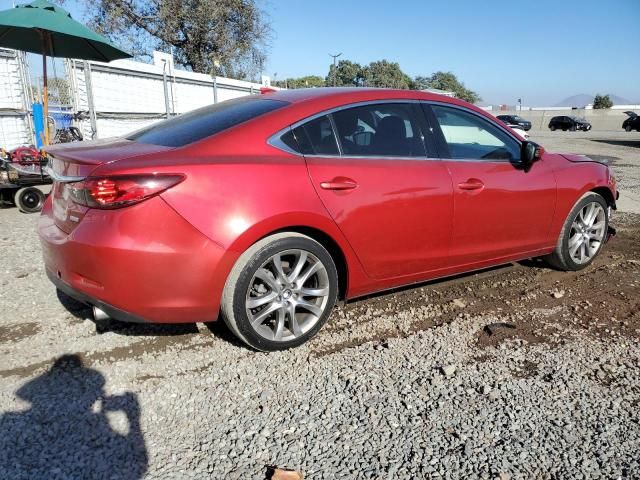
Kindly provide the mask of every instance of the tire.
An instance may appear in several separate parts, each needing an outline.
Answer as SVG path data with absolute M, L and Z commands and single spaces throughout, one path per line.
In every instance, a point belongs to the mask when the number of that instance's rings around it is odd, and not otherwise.
M 626 125 L 628 126 L 625 126 L 625 131 L 627 132 L 631 132 L 632 130 L 631 126 L 630 125 Z
M 14 201 L 19 210 L 25 213 L 35 213 L 41 211 L 46 197 L 42 191 L 35 187 L 25 187 L 17 191 L 14 197 Z
M 555 125 L 553 125 L 549 127 L 551 131 L 555 131 L 556 129 Z
M 560 233 L 554 252 L 544 258 L 548 264 L 560 270 L 569 271 L 576 271 L 584 269 L 593 262 L 606 242 L 608 229 L 608 204 L 602 196 L 593 192 L 587 192 L 576 203 L 569 214 Z M 592 225 L 599 225 L 597 229 L 588 226 L 581 234 L 580 227 L 584 218 Z M 591 223 L 588 216 L 592 204 L 595 212 Z M 592 234 L 598 238 L 591 238 L 586 241 L 582 236 Z M 576 259 L 575 255 L 581 256 L 585 254 L 583 259 Z M 571 252 L 576 247 L 578 242 L 576 253 Z
M 221 305 L 222 316 L 229 329 L 242 341 L 256 350 L 265 351 L 283 350 L 301 345 L 315 335 L 327 320 L 335 304 L 338 291 L 338 276 L 335 264 L 330 254 L 321 244 L 307 236 L 292 232 L 282 232 L 262 239 L 245 251 L 236 262 L 225 284 Z M 309 292 L 313 291 L 315 295 L 303 295 L 302 290 Z M 256 304 L 255 308 L 249 307 L 249 302 Z M 281 266 L 279 275 L 276 262 Z M 305 274 L 310 271 L 314 272 L 305 278 Z M 292 313 L 296 322 L 291 321 Z
M 576 131 L 577 129 L 576 125 L 572 125 L 570 128 L 570 131 Z

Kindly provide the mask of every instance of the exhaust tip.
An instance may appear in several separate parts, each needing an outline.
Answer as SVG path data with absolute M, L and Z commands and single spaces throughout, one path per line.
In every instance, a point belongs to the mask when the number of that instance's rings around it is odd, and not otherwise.
M 93 312 L 94 320 L 98 321 L 102 321 L 110 319 L 110 316 L 105 312 L 101 309 L 95 306 L 92 307 Z

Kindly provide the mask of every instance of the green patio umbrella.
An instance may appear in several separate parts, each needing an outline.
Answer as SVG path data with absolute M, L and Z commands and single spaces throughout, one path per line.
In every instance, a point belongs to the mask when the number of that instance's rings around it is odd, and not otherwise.
M 128 58 L 132 56 L 113 45 L 104 37 L 94 32 L 72 18 L 66 10 L 45 0 L 36 0 L 31 3 L 0 12 L 0 46 L 35 53 L 41 53 L 43 57 L 43 68 L 44 84 L 43 99 L 45 120 L 48 114 L 47 85 L 47 69 L 46 60 L 47 56 L 70 58 L 108 62 L 117 59 Z M 45 128 L 45 145 L 48 144 L 48 129 Z

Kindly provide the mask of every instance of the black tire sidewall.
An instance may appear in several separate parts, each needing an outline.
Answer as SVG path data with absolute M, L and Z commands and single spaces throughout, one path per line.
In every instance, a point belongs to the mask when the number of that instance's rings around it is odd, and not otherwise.
M 606 242 L 607 236 L 609 218 L 608 217 L 608 206 L 604 198 L 596 193 L 593 193 L 584 197 L 579 203 L 575 205 L 568 217 L 565 226 L 561 246 L 563 259 L 568 268 L 574 271 L 581 270 L 589 266 L 599 254 Z M 598 250 L 589 261 L 582 264 L 579 264 L 573 261 L 569 253 L 568 243 L 570 238 L 571 226 L 579 212 L 588 204 L 593 202 L 598 202 L 603 208 L 605 212 L 605 234 Z
M 239 275 L 233 290 L 233 312 L 237 329 L 249 345 L 261 351 L 267 351 L 284 350 L 301 345 L 314 336 L 322 327 L 330 315 L 335 304 L 338 292 L 338 276 L 334 261 L 325 248 L 314 240 L 303 237 L 293 236 L 276 240 L 262 248 L 253 255 L 244 267 Z M 303 249 L 315 255 L 324 265 L 328 273 L 330 290 L 327 306 L 321 317 L 314 327 L 303 335 L 287 342 L 275 342 L 264 338 L 254 331 L 250 324 L 245 308 L 246 293 L 257 269 L 270 257 L 279 252 L 290 249 Z
M 22 212 L 29 213 L 35 213 L 41 211 L 46 197 L 44 193 L 40 190 L 34 187 L 28 187 L 23 189 L 18 190 L 15 195 L 15 202 L 18 207 Z M 27 206 L 24 201 L 24 196 L 28 195 L 31 194 L 35 194 L 38 198 L 38 204 L 34 207 Z

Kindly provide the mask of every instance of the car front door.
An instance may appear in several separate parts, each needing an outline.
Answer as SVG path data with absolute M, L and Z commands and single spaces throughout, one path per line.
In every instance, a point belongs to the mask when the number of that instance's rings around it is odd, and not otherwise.
M 312 182 L 322 202 L 355 251 L 368 275 L 377 279 L 412 276 L 446 267 L 452 227 L 453 195 L 450 174 L 435 153 L 427 154 L 423 136 L 425 121 L 418 103 L 404 102 L 382 102 L 340 109 L 293 128 L 293 133 L 305 156 Z
M 454 194 L 454 222 L 450 255 L 452 267 L 498 261 L 510 257 L 524 256 L 548 245 L 548 233 L 555 208 L 556 194 L 555 176 L 549 165 L 542 160 L 525 169 L 520 164 L 520 142 L 496 123 L 469 109 L 433 103 L 424 105 L 425 112 L 433 128 L 434 136 L 452 178 Z

